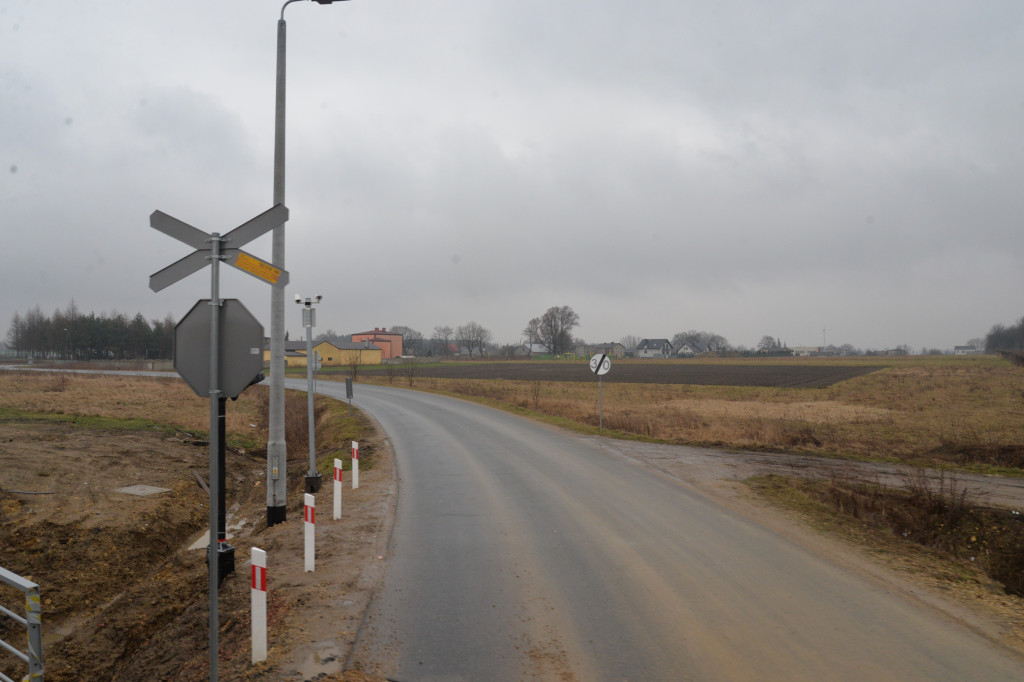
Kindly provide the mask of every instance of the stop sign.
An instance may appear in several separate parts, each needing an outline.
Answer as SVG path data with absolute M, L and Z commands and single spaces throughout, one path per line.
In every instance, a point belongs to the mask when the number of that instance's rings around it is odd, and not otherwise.
M 244 390 L 263 369 L 263 327 L 238 299 L 223 299 L 220 311 L 218 386 L 223 397 L 234 397 Z M 200 299 L 174 329 L 174 368 L 199 397 L 209 397 L 211 368 L 210 364 L 211 324 L 210 299 Z

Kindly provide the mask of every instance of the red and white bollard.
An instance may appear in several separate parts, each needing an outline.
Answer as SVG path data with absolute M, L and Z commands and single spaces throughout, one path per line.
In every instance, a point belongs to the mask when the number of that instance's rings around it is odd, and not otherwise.
M 305 572 L 315 572 L 315 500 L 313 495 L 308 493 L 304 495 L 304 534 L 305 556 Z
M 335 458 L 334 463 L 334 482 L 333 517 L 336 521 L 341 518 L 342 510 L 342 496 L 343 472 L 342 468 L 343 464 L 341 460 Z
M 352 443 L 352 488 L 356 490 L 359 486 L 359 446 L 358 442 L 354 441 Z
M 265 551 L 257 548 L 251 548 L 251 632 L 252 664 L 266 660 L 267 654 L 267 560 Z

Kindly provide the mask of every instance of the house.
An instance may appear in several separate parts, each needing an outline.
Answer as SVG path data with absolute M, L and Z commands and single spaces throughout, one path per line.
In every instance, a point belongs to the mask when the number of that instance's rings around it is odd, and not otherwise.
M 671 342 L 667 339 L 643 339 L 638 345 L 636 351 L 636 357 L 641 358 L 667 358 L 673 355 L 673 347 Z
M 383 352 L 381 348 L 368 342 L 358 343 L 340 341 L 336 343 L 332 343 L 324 341 L 314 346 L 313 350 L 321 356 L 321 366 L 346 366 L 355 361 L 362 365 L 382 364 Z M 305 341 L 286 341 L 285 346 L 285 368 L 303 367 L 307 366 L 306 345 Z M 264 362 L 269 363 L 270 358 L 269 341 L 264 347 Z
M 793 350 L 785 346 L 777 347 L 762 348 L 757 351 L 758 355 L 773 356 L 793 356 Z
M 395 358 L 403 354 L 403 338 L 401 334 L 393 332 L 389 332 L 384 328 L 375 328 L 374 330 L 355 334 L 352 335 L 352 342 L 357 343 L 367 341 L 381 348 L 384 360 Z
M 676 351 L 676 354 L 681 357 L 691 357 L 708 352 L 708 349 L 706 345 L 698 341 L 683 341 L 680 346 Z
M 985 353 L 978 349 L 973 346 L 954 346 L 954 355 L 980 355 Z
M 548 354 L 548 350 L 544 345 L 536 343 L 531 344 L 522 344 L 513 351 L 512 355 L 516 357 L 532 357 L 536 355 Z
M 794 356 L 803 357 L 817 356 L 822 354 L 822 348 L 816 347 L 795 346 L 790 348 Z
M 339 341 L 334 343 L 324 341 L 314 347 L 314 352 L 319 353 L 321 358 L 322 366 L 346 366 L 356 362 L 360 364 L 382 364 L 383 352 L 381 348 L 371 342 L 364 342 L 360 343 Z
M 616 342 L 608 342 L 610 343 L 593 344 L 577 349 L 577 354 L 588 356 L 600 353 L 607 355 L 615 359 L 620 359 L 624 357 L 626 350 L 623 344 Z

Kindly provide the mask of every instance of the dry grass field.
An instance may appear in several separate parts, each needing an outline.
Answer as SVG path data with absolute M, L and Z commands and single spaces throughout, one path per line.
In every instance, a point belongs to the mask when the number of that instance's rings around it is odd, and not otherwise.
M 183 382 L 176 377 L 170 378 L 111 376 L 96 374 L 76 374 L 6 371 L 0 374 L 0 409 L 49 414 L 56 420 L 90 418 L 113 420 L 138 420 L 141 427 L 146 422 L 189 432 L 207 434 L 209 429 L 208 399 L 200 398 Z M 234 442 L 265 443 L 267 435 L 259 425 L 259 411 L 265 399 L 261 400 L 261 386 L 243 392 L 237 401 L 230 402 L 226 414 L 226 431 Z
M 912 356 L 885 358 L 800 358 L 684 360 L 671 363 L 698 363 L 742 379 L 742 366 L 778 365 L 850 368 L 864 365 L 881 368 L 819 388 L 768 387 L 745 385 L 722 385 L 603 383 L 603 420 L 605 431 L 625 437 L 639 437 L 678 443 L 749 449 L 769 449 L 935 465 L 949 465 L 988 471 L 1024 470 L 1024 369 L 993 356 Z M 599 419 L 598 381 L 528 381 L 393 376 L 397 384 L 480 399 L 586 430 L 597 428 Z M 622 365 L 655 361 L 616 361 L 610 374 Z M 388 378 L 365 376 L 360 381 L 386 382 Z
M 177 379 L 2 371 L 0 383 L 0 565 L 41 585 L 44 662 L 47 680 L 208 680 L 208 578 L 204 548 L 188 548 L 209 522 L 209 497 L 197 481 L 208 473 L 209 404 Z M 377 553 L 375 538 L 386 515 L 393 478 L 388 456 L 377 466 L 378 435 L 363 416 L 327 399 L 317 404 L 319 471 L 330 472 L 331 458 L 349 450 L 350 440 L 359 440 L 364 473 L 360 490 L 345 494 L 351 521 L 320 528 L 333 541 L 316 551 L 325 560 L 315 575 L 302 572 L 301 492 L 308 459 L 306 395 L 286 392 L 286 425 L 289 522 L 266 528 L 265 387 L 252 387 L 228 405 L 226 487 L 229 528 L 237 552 L 235 571 L 226 578 L 219 593 L 221 680 L 324 679 L 368 680 L 364 675 L 330 674 L 309 649 L 313 643 L 335 638 L 349 646 L 373 586 L 365 571 Z M 271 649 L 269 661 L 254 666 L 249 663 L 249 573 L 246 565 L 250 545 L 264 548 L 274 558 L 270 605 Z M 27 668 L 0 648 L 0 672 L 20 678 Z M 12 620 L 0 619 L 0 639 L 21 644 L 25 635 Z M 122 488 L 138 483 L 166 490 L 146 497 L 126 494 Z M 21 593 L 0 584 L 0 605 L 17 605 Z M 342 596 L 352 606 L 338 609 Z

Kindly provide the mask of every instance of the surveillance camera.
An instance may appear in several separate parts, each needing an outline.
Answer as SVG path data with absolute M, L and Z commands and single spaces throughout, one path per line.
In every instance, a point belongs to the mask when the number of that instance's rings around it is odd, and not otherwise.
M 316 297 L 317 302 L 319 303 L 322 299 L 322 295 L 319 295 L 319 293 Z
M 301 298 L 300 296 L 296 294 L 294 298 L 295 302 L 297 303 L 301 303 Z

